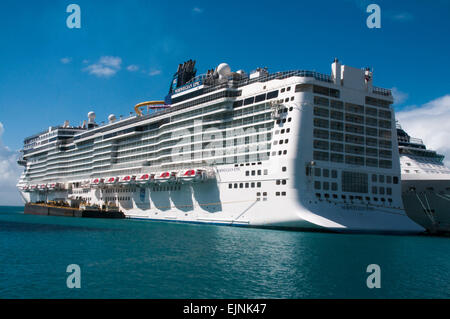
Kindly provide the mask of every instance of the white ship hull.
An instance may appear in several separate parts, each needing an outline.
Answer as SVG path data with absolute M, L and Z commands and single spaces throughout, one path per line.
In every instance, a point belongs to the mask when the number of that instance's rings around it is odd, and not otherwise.
M 321 231 L 344 232 L 405 233 L 419 233 L 425 230 L 409 218 L 401 207 L 381 207 L 356 201 L 352 203 L 335 200 L 318 199 L 309 191 L 292 188 L 293 182 L 284 189 L 289 196 L 275 196 L 274 189 L 270 189 L 264 197 L 265 188 L 229 188 L 230 184 L 240 184 L 245 167 L 230 166 L 221 166 L 217 175 L 221 180 L 211 180 L 198 183 L 176 183 L 118 186 L 114 191 L 120 209 L 128 218 L 159 221 L 201 223 L 234 226 L 259 227 Z M 51 200 L 58 198 L 67 198 L 68 194 L 64 192 L 22 192 L 24 199 L 31 202 Z M 83 197 L 88 199 L 91 204 L 102 205 L 106 190 L 112 188 L 93 188 L 83 193 Z M 266 175 L 263 179 L 253 180 L 256 186 L 259 180 L 275 186 L 276 179 Z M 256 168 L 264 170 L 264 166 L 250 166 L 250 168 Z
M 425 228 L 431 233 L 450 232 L 450 194 L 448 190 L 450 186 L 450 180 L 446 179 L 439 180 L 433 179 L 406 179 L 402 182 L 403 190 L 402 197 L 406 213 L 414 221 Z
M 406 213 L 413 220 L 425 228 L 431 233 L 450 233 L 450 170 L 443 163 L 444 156 L 426 148 L 422 140 L 416 138 L 412 138 L 398 125 L 398 134 L 401 154 L 400 159 L 402 171 L 402 198 Z

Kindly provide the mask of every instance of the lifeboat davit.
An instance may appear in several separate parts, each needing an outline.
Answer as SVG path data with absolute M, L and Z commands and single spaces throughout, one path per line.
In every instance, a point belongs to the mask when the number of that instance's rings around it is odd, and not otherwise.
M 204 178 L 204 170 L 198 169 L 187 169 L 189 170 L 181 171 L 180 174 L 180 180 L 185 183 L 190 182 L 199 182 L 203 180 Z
M 50 190 L 55 190 L 57 188 L 57 184 L 55 183 L 50 183 L 46 185 L 47 189 Z
M 91 185 L 94 187 L 98 187 L 104 183 L 104 179 L 100 178 L 95 178 L 97 179 L 92 180 Z
M 105 184 L 107 186 L 112 186 L 116 184 L 119 180 L 119 178 L 117 177 L 110 177 L 106 179 Z
M 147 173 L 140 176 L 140 177 L 136 179 L 136 182 L 139 184 L 145 184 L 150 183 L 154 180 L 155 174 L 149 174 Z
M 136 176 L 132 176 L 128 175 L 129 176 L 125 176 L 120 179 L 119 183 L 123 185 L 127 185 L 132 184 L 135 182 L 136 178 Z
M 155 177 L 155 182 L 157 183 L 161 183 L 176 182 L 177 180 L 177 172 L 164 172 L 159 175 L 160 176 Z

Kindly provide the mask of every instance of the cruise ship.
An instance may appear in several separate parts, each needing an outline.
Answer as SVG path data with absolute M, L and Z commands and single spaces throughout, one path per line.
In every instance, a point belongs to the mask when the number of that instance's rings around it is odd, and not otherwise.
M 322 74 L 314 71 L 298 70 L 270 73 L 267 68 L 260 68 L 248 73 L 242 70 L 232 71 L 228 64 L 223 63 L 201 75 L 197 75 L 194 60 L 179 65 L 164 101 L 150 101 L 137 104 L 129 117 L 110 115 L 107 124 L 97 125 L 95 112 L 88 113 L 88 122 L 78 127 L 70 126 L 68 121 L 25 139 L 20 162 L 25 168 L 17 187 L 26 203 L 63 201 L 72 206 L 81 204 L 106 208 L 114 204 L 128 218 L 164 221 L 207 223 L 234 226 L 263 227 L 342 232 L 420 233 L 425 229 L 407 216 L 402 201 L 401 176 L 392 92 L 373 85 L 373 72 L 368 68 L 357 68 L 345 65 L 335 59 L 331 66 L 331 74 Z
M 397 125 L 397 132 L 401 167 L 402 191 L 403 202 L 407 214 L 412 219 L 424 227 L 431 233 L 450 233 L 450 205 L 450 185 L 450 169 L 443 164 L 444 156 L 433 150 L 427 149 L 422 140 L 408 135 L 398 123 Z

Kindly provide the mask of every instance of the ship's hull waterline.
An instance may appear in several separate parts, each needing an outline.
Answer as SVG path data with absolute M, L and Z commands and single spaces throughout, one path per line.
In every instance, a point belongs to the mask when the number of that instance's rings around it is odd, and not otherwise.
M 263 197 L 255 198 L 254 191 L 238 190 L 239 194 L 234 194 L 225 199 L 221 194 L 221 187 L 225 188 L 224 194 L 228 186 L 213 180 L 200 183 L 184 184 L 171 183 L 164 186 L 168 188 L 173 187 L 174 191 L 160 191 L 152 192 L 153 187 L 148 185 L 129 187 L 134 192 L 123 192 L 127 195 L 131 195 L 130 200 L 119 202 L 119 206 L 126 218 L 155 221 L 209 224 L 228 226 L 267 228 L 314 231 L 322 231 L 352 233 L 366 232 L 373 233 L 393 233 L 403 234 L 424 232 L 424 229 L 407 217 L 403 209 L 371 207 L 361 203 L 341 203 L 306 197 L 292 189 L 292 195 L 268 200 Z M 100 193 L 102 189 L 95 189 L 86 194 L 92 198 L 91 203 L 102 202 L 94 199 Z M 31 199 L 29 194 L 39 196 L 40 200 L 47 198 L 48 194 L 42 193 L 23 193 L 24 198 Z

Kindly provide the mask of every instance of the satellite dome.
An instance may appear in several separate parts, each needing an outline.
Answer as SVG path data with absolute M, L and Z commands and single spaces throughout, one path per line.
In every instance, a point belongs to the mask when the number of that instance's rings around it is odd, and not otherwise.
M 93 123 L 95 120 L 96 116 L 95 112 L 92 111 L 88 113 L 88 115 L 89 123 Z
M 109 122 L 112 123 L 116 121 L 116 116 L 114 114 L 110 114 L 108 117 Z
M 219 76 L 219 78 L 223 78 L 229 76 L 231 74 L 231 70 L 229 65 L 225 63 L 221 63 L 217 68 L 217 72 Z

